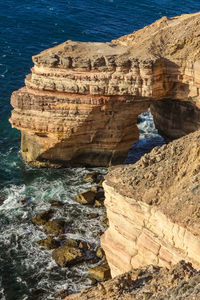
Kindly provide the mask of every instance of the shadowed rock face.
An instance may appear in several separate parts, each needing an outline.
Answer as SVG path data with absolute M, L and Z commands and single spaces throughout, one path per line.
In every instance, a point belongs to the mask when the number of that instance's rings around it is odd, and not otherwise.
M 131 34 L 109 43 L 89 43 L 68 41 L 33 57 L 34 66 L 25 81 L 26 86 L 12 94 L 11 103 L 14 108 L 10 121 L 13 127 L 22 131 L 22 155 L 26 161 L 45 165 L 49 162 L 55 162 L 61 164 L 103 166 L 123 162 L 131 145 L 138 139 L 137 116 L 146 110 L 151 104 L 157 127 L 164 135 L 170 138 L 176 138 L 199 128 L 199 120 L 200 98 L 199 94 L 200 82 L 200 54 L 199 49 L 200 13 L 171 18 L 164 17 L 151 25 Z M 179 118 L 174 114 L 174 103 L 181 106 Z M 195 109 L 195 120 L 191 120 L 194 115 L 191 111 L 191 105 Z M 181 120 L 186 117 L 188 121 L 183 123 Z M 166 107 L 171 112 L 166 115 Z

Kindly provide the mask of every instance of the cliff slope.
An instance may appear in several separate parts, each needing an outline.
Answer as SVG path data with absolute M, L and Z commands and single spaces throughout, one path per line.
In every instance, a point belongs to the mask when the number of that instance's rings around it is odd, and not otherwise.
M 91 299 L 100 300 L 127 300 L 134 299 L 138 300 L 149 299 L 154 299 L 161 300 L 159 299 L 174 300 L 174 299 L 181 300 L 198 300 L 200 297 L 200 274 L 189 264 L 182 261 L 168 270 L 169 269 L 152 266 L 144 267 L 146 268 L 135 269 L 125 274 L 119 276 L 113 279 L 103 283 L 99 283 L 96 287 L 86 289 L 77 294 L 66 297 L 65 300 L 87 300 Z
M 200 131 L 197 131 L 161 147 L 154 148 L 151 153 L 144 155 L 135 165 L 125 165 L 111 168 L 105 180 L 104 185 L 106 199 L 105 202 L 109 223 L 109 227 L 102 237 L 101 242 L 106 254 L 107 259 L 111 269 L 113 277 L 135 268 L 151 264 L 168 267 L 183 259 L 192 262 L 196 268 L 200 268 L 200 175 Z
M 200 54 L 199 50 L 200 36 L 200 13 L 171 18 L 164 17 L 152 24 L 138 31 L 114 41 L 107 43 L 88 43 L 68 41 L 58 46 L 44 51 L 33 57 L 34 66 L 25 81 L 26 86 L 13 93 L 11 103 L 14 108 L 10 121 L 13 127 L 21 130 L 21 147 L 23 157 L 29 162 L 46 165 L 50 162 L 77 165 L 81 164 L 101 166 L 123 162 L 132 144 L 138 139 L 137 116 L 151 106 L 157 128 L 168 139 L 179 137 L 200 128 L 199 114 L 200 102 L 199 90 L 200 86 Z

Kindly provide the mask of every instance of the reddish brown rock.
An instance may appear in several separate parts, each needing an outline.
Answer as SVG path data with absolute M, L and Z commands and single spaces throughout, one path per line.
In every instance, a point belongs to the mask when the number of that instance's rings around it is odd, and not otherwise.
M 103 184 L 106 198 L 105 204 L 109 221 L 109 227 L 101 239 L 101 244 L 105 252 L 111 271 L 113 277 L 128 271 L 132 269 L 151 264 L 168 267 L 184 259 L 191 262 L 198 270 L 200 266 L 200 157 L 200 130 L 161 147 L 154 148 L 151 153 L 144 155 L 136 164 L 112 167 L 106 176 Z
M 42 166 L 48 165 L 55 166 L 68 164 L 75 165 L 92 165 L 101 166 L 123 162 L 132 144 L 138 139 L 137 116 L 151 105 L 157 127 L 167 138 L 176 138 L 199 128 L 199 118 L 200 98 L 199 94 L 200 82 L 200 60 L 199 47 L 200 13 L 171 18 L 164 17 L 151 25 L 131 34 L 109 43 L 85 43 L 68 41 L 33 57 L 34 66 L 25 81 L 26 86 L 12 94 L 11 103 L 14 108 L 10 121 L 13 127 L 21 130 L 21 143 L 22 155 L 26 161 Z M 165 104 L 169 99 L 169 113 L 165 111 Z M 176 106 L 182 105 L 176 112 Z

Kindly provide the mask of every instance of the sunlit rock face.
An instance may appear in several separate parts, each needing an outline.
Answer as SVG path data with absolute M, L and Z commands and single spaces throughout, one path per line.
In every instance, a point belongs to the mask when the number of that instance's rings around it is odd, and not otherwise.
M 136 268 L 152 264 L 169 268 L 174 264 L 183 259 L 190 262 L 198 269 L 200 268 L 200 178 L 200 130 L 190 134 L 161 147 L 154 148 L 149 154 L 145 154 L 136 164 L 112 167 L 107 175 L 103 184 L 105 192 L 105 204 L 109 221 L 109 227 L 101 239 L 101 244 L 105 252 L 111 271 L 113 277 Z
M 61 164 L 103 166 L 123 162 L 132 144 L 138 139 L 137 116 L 146 110 L 151 105 L 157 128 L 166 136 L 170 138 L 176 138 L 199 128 L 199 119 L 200 99 L 199 93 L 200 83 L 200 60 L 199 47 L 200 13 L 171 18 L 164 17 L 152 24 L 138 31 L 108 43 L 89 43 L 68 41 L 60 45 L 42 52 L 33 57 L 34 66 L 25 81 L 25 86 L 12 94 L 11 103 L 14 108 L 10 121 L 13 127 L 21 130 L 22 136 L 21 143 L 22 155 L 26 161 L 45 165 L 51 162 Z M 174 103 L 181 103 L 186 109 L 180 108 L 179 118 L 174 117 Z M 190 104 L 195 110 L 195 120 L 191 121 L 194 115 L 190 113 Z M 179 121 L 186 116 L 188 122 Z M 162 104 L 169 100 L 169 105 Z M 169 108 L 170 114 L 165 112 Z

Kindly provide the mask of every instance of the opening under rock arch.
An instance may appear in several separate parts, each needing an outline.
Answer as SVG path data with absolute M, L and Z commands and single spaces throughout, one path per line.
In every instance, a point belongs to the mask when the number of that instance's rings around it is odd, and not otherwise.
M 158 131 L 155 126 L 153 116 L 152 116 L 150 108 L 149 107 L 148 111 L 143 113 L 138 116 L 138 122 L 137 126 L 139 130 L 140 135 L 138 141 L 135 143 L 133 145 L 129 151 L 128 155 L 124 163 L 127 164 L 135 163 L 137 161 L 146 153 L 150 152 L 154 147 L 163 145 L 165 142 L 164 138 L 160 135 L 159 135 Z

